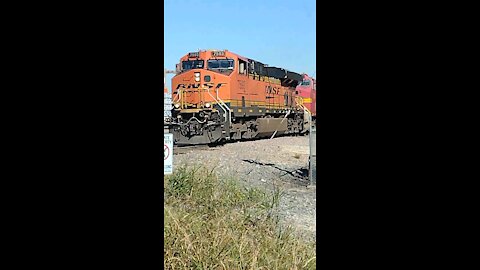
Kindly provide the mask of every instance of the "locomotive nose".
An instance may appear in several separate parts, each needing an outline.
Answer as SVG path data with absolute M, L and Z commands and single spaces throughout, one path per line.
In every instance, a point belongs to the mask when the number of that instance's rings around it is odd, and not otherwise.
M 182 74 L 182 78 L 183 77 L 181 81 L 184 83 L 192 84 L 196 84 L 201 83 L 202 79 L 202 72 L 199 70 L 192 70 Z

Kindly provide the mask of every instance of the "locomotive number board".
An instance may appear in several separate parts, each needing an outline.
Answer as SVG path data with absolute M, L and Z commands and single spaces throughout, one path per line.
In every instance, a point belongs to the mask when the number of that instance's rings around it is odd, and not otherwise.
M 225 56 L 225 51 L 212 51 L 212 56 L 215 57 L 220 57 Z

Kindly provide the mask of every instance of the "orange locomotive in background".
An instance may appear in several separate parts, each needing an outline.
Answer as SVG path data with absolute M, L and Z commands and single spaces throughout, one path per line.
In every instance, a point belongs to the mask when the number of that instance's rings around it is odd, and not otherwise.
M 187 54 L 181 58 L 177 68 L 177 75 L 172 78 L 173 101 L 174 105 L 169 125 L 176 144 L 181 145 L 207 144 L 225 141 L 267 137 L 276 134 L 286 134 L 301 133 L 306 131 L 306 119 L 303 106 L 295 88 L 303 79 L 302 75 L 279 68 L 267 66 L 257 61 L 246 58 L 226 50 L 204 50 Z

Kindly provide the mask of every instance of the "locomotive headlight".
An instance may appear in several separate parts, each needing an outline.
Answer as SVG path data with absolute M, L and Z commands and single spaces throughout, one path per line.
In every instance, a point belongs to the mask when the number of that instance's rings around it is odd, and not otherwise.
M 180 106 L 180 104 L 178 103 L 173 106 L 178 109 Z
M 200 81 L 200 77 L 195 77 L 195 81 L 198 82 Z
M 210 108 L 211 104 L 207 102 L 205 105 L 206 108 Z
M 195 81 L 199 82 L 200 80 L 200 73 L 199 72 L 195 72 L 194 74 L 195 78 Z

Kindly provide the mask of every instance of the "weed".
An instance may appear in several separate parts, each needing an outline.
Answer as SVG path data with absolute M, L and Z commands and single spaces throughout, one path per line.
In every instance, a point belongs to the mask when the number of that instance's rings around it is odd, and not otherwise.
M 164 178 L 165 197 L 164 206 L 164 269 L 315 269 L 316 264 L 315 249 L 315 243 L 294 236 L 292 227 L 280 228 L 275 211 L 283 194 L 277 186 L 272 193 L 258 189 L 242 187 L 233 179 L 220 179 L 213 170 L 208 170 L 200 166 L 184 167 L 179 168 L 173 175 Z

